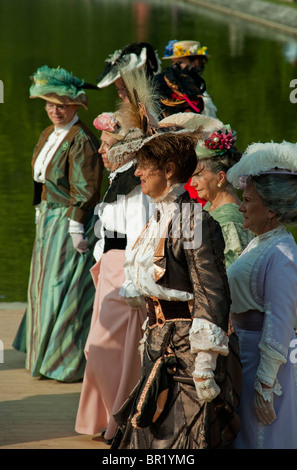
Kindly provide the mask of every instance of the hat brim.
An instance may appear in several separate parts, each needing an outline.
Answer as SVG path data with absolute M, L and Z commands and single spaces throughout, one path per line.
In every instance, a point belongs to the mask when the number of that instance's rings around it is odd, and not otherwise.
M 147 57 L 147 53 L 146 48 L 143 48 L 139 56 L 135 53 L 127 54 L 121 58 L 124 64 L 125 71 L 133 70 L 135 69 L 139 69 L 146 64 Z M 106 75 L 97 83 L 97 88 L 104 88 L 114 83 L 121 76 L 117 62 L 109 64 L 110 68 Z
M 173 59 L 190 58 L 190 57 L 194 58 L 196 57 L 205 58 L 206 60 L 210 58 L 211 56 L 207 54 L 183 54 L 185 55 L 174 56 L 176 55 L 166 56 L 162 57 L 163 60 L 169 59 Z
M 61 95 L 61 96 L 55 93 L 47 93 L 49 94 L 41 95 L 34 95 L 29 97 L 32 98 L 40 98 L 46 101 L 48 101 L 56 104 L 67 105 L 76 105 L 81 106 L 86 110 L 88 109 L 87 105 L 88 103 L 88 99 L 86 95 L 84 94 L 78 95 L 75 99 L 71 99 L 71 98 L 65 95 Z
M 188 129 L 176 124 L 163 124 L 159 122 L 158 128 L 158 132 L 152 134 L 148 136 L 144 136 L 142 132 L 139 128 L 131 128 L 124 138 L 120 141 L 114 144 L 110 149 L 108 153 L 108 160 L 113 163 L 118 163 L 124 160 L 130 159 L 132 155 L 139 150 L 149 142 L 154 139 L 162 139 L 164 135 L 165 137 L 172 134 L 176 135 L 189 134 L 198 134 L 200 138 L 202 131 L 202 126 L 197 127 L 194 129 Z

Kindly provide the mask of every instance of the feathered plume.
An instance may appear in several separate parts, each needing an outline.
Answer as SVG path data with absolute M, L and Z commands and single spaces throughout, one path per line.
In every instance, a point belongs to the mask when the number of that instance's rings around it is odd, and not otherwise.
M 158 125 L 159 103 L 159 99 L 154 87 L 151 79 L 147 77 L 144 68 L 140 69 L 129 69 L 123 60 L 118 66 L 122 78 L 129 102 L 120 102 L 117 114 L 121 123 L 123 133 L 134 127 L 140 129 L 145 136 L 154 133 L 154 128 Z

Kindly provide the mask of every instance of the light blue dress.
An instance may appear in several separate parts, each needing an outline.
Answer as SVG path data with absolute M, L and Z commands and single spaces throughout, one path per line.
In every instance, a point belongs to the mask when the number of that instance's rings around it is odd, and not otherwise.
M 227 271 L 232 301 L 231 309 L 233 325 L 239 339 L 240 353 L 242 364 L 242 394 L 239 409 L 239 414 L 241 421 L 241 430 L 234 443 L 234 449 L 297 449 L 297 341 L 294 325 L 296 321 L 297 286 L 297 248 L 293 237 L 283 226 L 254 238 L 236 261 L 230 265 Z M 277 418 L 271 425 L 265 426 L 258 421 L 252 406 L 255 391 L 254 384 L 260 357 L 259 341 L 263 349 L 272 351 L 281 358 L 282 362 L 278 371 L 276 381 L 281 386 L 282 392 L 280 396 L 274 394 L 274 407 Z M 252 314 L 255 310 L 263 313 L 263 326 L 252 325 Z M 235 314 L 245 313 L 239 317 Z

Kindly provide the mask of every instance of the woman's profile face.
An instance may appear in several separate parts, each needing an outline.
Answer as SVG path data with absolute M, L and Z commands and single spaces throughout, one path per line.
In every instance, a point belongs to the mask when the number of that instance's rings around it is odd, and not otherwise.
M 108 160 L 108 152 L 113 144 L 115 144 L 117 141 L 113 136 L 108 133 L 104 131 L 101 134 L 101 139 L 100 137 L 101 144 L 99 150 L 98 148 L 98 153 L 100 153 L 102 158 L 103 163 L 106 169 L 113 171 L 118 165 L 113 163 Z
M 265 206 L 262 199 L 257 192 L 253 184 L 249 183 L 245 188 L 243 194 L 243 200 L 239 207 L 239 211 L 242 212 L 244 219 L 243 228 L 248 229 L 257 235 L 265 233 L 273 228 L 269 222 L 269 219 L 273 217 L 274 214 Z
M 192 176 L 191 184 L 198 192 L 200 197 L 208 201 L 213 201 L 218 193 L 218 184 L 220 180 L 219 174 L 214 173 L 206 168 L 205 168 L 203 163 L 199 162 Z
M 167 180 L 165 174 L 165 170 L 161 170 L 154 166 L 150 165 L 151 166 L 138 164 L 134 175 L 140 178 L 141 186 L 143 194 L 145 194 L 155 199 L 156 199 L 163 195 L 167 188 Z

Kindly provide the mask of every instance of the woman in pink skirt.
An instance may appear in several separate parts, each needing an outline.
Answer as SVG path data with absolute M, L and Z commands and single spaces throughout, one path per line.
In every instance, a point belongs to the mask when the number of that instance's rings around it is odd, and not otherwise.
M 142 325 L 146 317 L 145 307 L 131 307 L 119 293 L 121 287 L 125 280 L 124 265 L 126 251 L 132 248 L 149 215 L 150 198 L 142 193 L 139 178 L 134 175 L 134 160 L 124 160 L 118 163 L 110 163 L 107 158 L 108 150 L 119 138 L 117 131 L 118 127 L 116 116 L 111 113 L 103 113 L 95 119 L 94 124 L 97 129 L 102 130 L 100 152 L 105 166 L 109 171 L 109 185 L 102 202 L 98 206 L 98 220 L 95 227 L 95 232 L 98 239 L 94 252 L 96 263 L 91 270 L 96 289 L 90 332 L 85 347 L 87 361 L 77 415 L 75 429 L 78 433 L 92 435 L 102 433 L 107 443 L 114 437 L 117 425 L 112 415 L 123 403 L 140 378 L 141 363 L 138 351 L 139 342 L 142 336 Z M 136 293 L 132 283 L 129 287 L 131 297 L 135 297 Z

